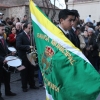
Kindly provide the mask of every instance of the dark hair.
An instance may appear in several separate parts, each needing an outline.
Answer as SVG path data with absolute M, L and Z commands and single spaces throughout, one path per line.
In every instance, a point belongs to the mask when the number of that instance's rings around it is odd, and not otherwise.
M 76 27 L 76 30 L 81 30 L 80 27 Z
M 5 25 L 6 24 L 0 23 L 0 27 L 4 27 Z
M 23 30 L 25 30 L 28 26 L 29 23 L 25 23 L 23 26 Z
M 11 21 L 8 22 L 9 25 L 13 25 L 13 22 Z
M 27 17 L 27 15 L 24 15 L 24 17 Z
M 100 22 L 97 22 L 97 26 L 99 26 L 100 24 Z
M 77 10 L 73 9 L 74 10 L 70 10 L 75 13 L 75 17 L 80 17 L 80 16 Z
M 15 18 L 19 21 L 17 22 L 20 22 L 20 19 L 19 18 Z
M 89 27 L 94 29 L 93 23 L 92 22 L 88 22 L 85 24 Z
M 11 19 L 8 17 L 7 16 L 5 20 L 7 23 L 7 20 Z
M 88 16 L 91 17 L 91 15 Z
M 65 20 L 69 15 L 75 16 L 75 14 L 70 10 L 68 9 L 64 9 L 59 12 L 59 17 L 58 15 L 59 18 L 59 22 L 61 18 Z
M 11 21 L 13 22 L 15 18 L 13 17 L 11 17 Z
M 12 25 L 11 30 L 14 28 L 17 29 L 15 28 L 17 27 L 13 26 Z
M 83 25 L 81 28 L 81 32 L 84 32 L 85 31 L 85 27 Z

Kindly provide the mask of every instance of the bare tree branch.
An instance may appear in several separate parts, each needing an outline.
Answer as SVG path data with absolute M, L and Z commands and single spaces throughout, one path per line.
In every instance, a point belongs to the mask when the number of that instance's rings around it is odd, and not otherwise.
M 46 6 L 47 6 L 46 9 L 47 7 L 46 15 L 49 16 L 50 10 L 49 9 L 49 5 L 47 4 L 49 4 L 48 0 L 45 0 Z
M 45 7 L 44 0 L 42 0 L 43 6 L 43 7 Z M 46 9 L 44 8 L 44 12 L 46 13 Z
M 51 18 L 52 22 L 56 14 L 55 7 L 55 0 L 54 1 L 53 12 L 53 14 Z

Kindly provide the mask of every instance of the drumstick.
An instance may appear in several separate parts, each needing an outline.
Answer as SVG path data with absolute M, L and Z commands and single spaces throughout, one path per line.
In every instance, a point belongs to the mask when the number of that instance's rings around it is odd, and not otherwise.
M 6 60 L 9 61 L 10 61 L 18 59 L 17 57 L 16 59 Z

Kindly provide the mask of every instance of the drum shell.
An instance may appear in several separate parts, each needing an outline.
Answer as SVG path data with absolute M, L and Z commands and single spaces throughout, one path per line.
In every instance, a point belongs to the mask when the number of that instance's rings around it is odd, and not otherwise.
M 14 66 L 9 66 L 6 64 L 4 64 L 3 67 L 7 72 L 13 72 L 13 73 L 17 72 L 17 68 L 13 67 Z

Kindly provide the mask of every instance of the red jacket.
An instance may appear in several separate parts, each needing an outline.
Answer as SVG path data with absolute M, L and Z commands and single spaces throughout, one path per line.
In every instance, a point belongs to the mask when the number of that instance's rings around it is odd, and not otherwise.
M 13 37 L 15 37 L 15 33 L 14 35 L 13 33 L 9 35 L 9 41 L 10 45 L 15 47 L 16 43 L 16 38 Z

